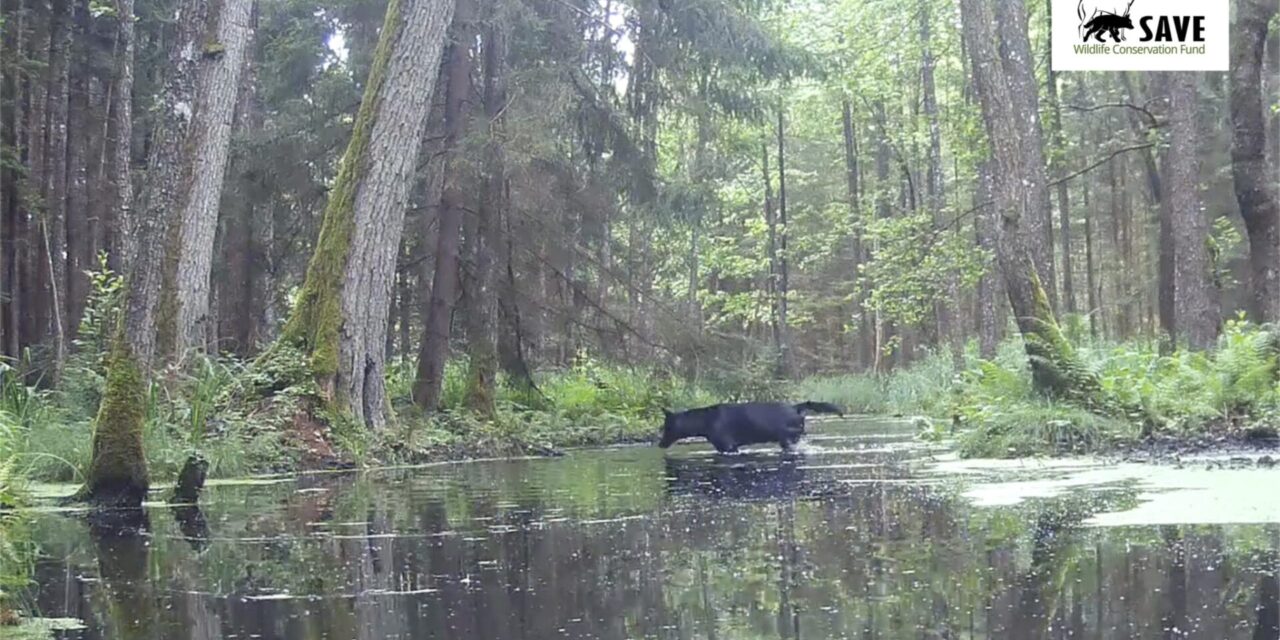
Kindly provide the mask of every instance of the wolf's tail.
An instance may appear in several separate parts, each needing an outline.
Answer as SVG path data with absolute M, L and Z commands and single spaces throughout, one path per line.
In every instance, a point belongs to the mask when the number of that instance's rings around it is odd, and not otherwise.
M 835 404 L 823 402 L 806 401 L 793 405 L 797 412 L 802 414 L 809 413 L 821 413 L 834 414 L 843 417 L 843 410 Z

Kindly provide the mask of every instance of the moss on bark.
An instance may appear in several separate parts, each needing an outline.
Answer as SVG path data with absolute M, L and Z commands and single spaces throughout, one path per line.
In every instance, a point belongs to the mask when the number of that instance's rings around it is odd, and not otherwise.
M 339 369 L 340 335 L 342 324 L 342 286 L 349 256 L 352 233 L 354 228 L 355 200 L 365 168 L 370 140 L 392 52 L 401 32 L 400 0 L 390 0 L 365 91 L 354 125 L 352 137 L 341 161 L 339 172 L 326 207 L 321 229 L 296 306 L 282 332 L 281 341 L 297 346 L 308 354 L 311 371 L 326 401 L 337 404 L 336 408 L 344 408 L 347 399 L 335 397 L 335 377 Z
M 1072 344 L 1066 337 L 1057 322 L 1046 292 L 1036 272 L 1033 268 L 1029 274 L 1033 306 L 1031 315 L 1019 317 L 1019 324 L 1032 372 L 1034 387 L 1040 392 L 1053 397 L 1061 398 L 1090 409 L 1102 408 L 1101 389 L 1096 376 L 1081 363 Z
M 143 446 L 147 383 L 137 358 L 125 340 L 122 332 L 118 332 L 109 356 L 106 386 L 95 425 L 91 460 L 85 488 L 80 492 L 83 497 L 95 503 L 106 506 L 139 507 L 147 493 L 149 482 Z

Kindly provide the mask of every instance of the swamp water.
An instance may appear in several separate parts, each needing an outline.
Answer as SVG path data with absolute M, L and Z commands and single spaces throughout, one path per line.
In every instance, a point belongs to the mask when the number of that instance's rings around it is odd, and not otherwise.
M 44 616 L 81 619 L 83 628 L 56 632 L 66 638 L 464 639 L 549 638 L 1135 638 L 1274 639 L 1280 637 L 1280 590 L 1277 581 L 1280 522 L 1280 470 L 1154 467 L 1081 461 L 974 463 L 955 460 L 945 449 L 917 443 L 905 421 L 854 420 L 811 422 L 811 436 L 794 457 L 766 449 L 730 457 L 715 456 L 702 444 L 578 451 L 561 458 L 477 462 L 222 484 L 207 488 L 200 513 L 160 507 L 149 509 L 149 535 L 92 536 L 86 523 L 59 513 L 39 513 L 34 526 L 43 551 L 33 599 Z

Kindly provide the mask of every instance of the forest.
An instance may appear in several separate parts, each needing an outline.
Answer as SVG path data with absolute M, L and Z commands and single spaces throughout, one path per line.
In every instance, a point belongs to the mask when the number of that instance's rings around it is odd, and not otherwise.
M 24 479 L 83 482 L 78 497 L 104 504 L 140 502 L 152 477 L 172 478 L 193 453 L 216 475 L 503 453 L 552 453 L 565 446 L 654 441 L 661 410 L 739 399 L 825 399 L 855 412 L 918 416 L 924 437 L 958 437 L 969 456 L 1091 451 L 1162 438 L 1273 439 L 1280 410 L 1280 230 L 1280 37 L 1273 0 L 1233 0 L 1230 72 L 1055 72 L 1050 64 L 1048 4 L 1040 0 L 880 1 L 746 0 L 2 0 L 0 65 L 0 494 L 19 494 Z

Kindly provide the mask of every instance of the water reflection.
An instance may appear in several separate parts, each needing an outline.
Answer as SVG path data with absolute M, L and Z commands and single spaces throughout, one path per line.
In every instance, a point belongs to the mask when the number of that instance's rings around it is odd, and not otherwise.
M 1280 638 L 1277 569 L 1280 528 L 1269 526 L 1179 526 L 1082 529 L 1091 514 L 1133 503 L 1134 491 L 1120 487 L 1002 508 L 975 509 L 949 484 L 916 480 L 903 462 L 913 455 L 908 432 L 889 425 L 859 425 L 828 435 L 799 457 L 766 452 L 714 457 L 700 448 L 681 448 L 666 456 L 647 448 L 578 453 L 561 459 L 458 465 L 357 475 L 308 476 L 294 483 L 208 488 L 204 512 L 175 510 L 123 533 L 86 528 L 54 515 L 39 523 L 48 557 L 39 565 L 37 600 L 46 614 L 84 618 L 83 638 L 551 638 L 1092 638 Z

